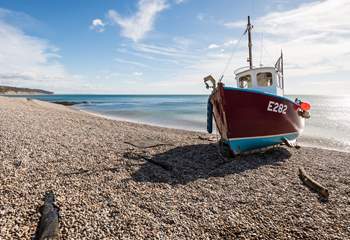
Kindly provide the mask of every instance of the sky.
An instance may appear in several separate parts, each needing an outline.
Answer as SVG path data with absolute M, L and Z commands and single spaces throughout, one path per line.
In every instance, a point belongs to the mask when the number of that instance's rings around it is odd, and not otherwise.
M 234 70 L 247 65 L 247 36 L 243 35 L 246 25 L 247 15 L 251 16 L 253 24 L 253 65 L 273 66 L 282 48 L 285 62 L 285 93 L 291 94 L 350 95 L 350 0 L 250 0 L 246 1 L 230 0 L 121 0 L 86 1 L 82 0 L 34 0 L 30 1 L 16 0 L 0 0 L 0 85 L 37 88 L 63 93 L 128 94 L 207 94 L 202 78 L 211 74 L 217 79 L 224 75 L 223 81 L 228 85 L 235 85 Z

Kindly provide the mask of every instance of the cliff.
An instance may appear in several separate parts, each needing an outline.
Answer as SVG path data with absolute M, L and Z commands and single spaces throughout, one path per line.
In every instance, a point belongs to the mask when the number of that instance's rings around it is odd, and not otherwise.
M 28 95 L 45 94 L 53 94 L 53 92 L 43 90 L 39 89 L 22 88 L 6 86 L 0 86 L 0 95 Z

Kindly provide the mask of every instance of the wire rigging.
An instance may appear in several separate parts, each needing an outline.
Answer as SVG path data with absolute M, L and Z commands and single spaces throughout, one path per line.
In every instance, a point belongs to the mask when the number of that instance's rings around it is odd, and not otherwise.
M 244 31 L 235 45 L 232 51 L 231 55 L 228 60 L 223 71 L 222 72 L 220 79 L 221 80 L 223 79 L 224 75 L 226 72 L 233 58 L 235 53 L 236 53 L 236 49 L 238 48 L 239 44 L 240 43 L 242 39 L 245 34 L 245 33 Z
M 268 50 L 265 46 L 264 44 L 263 47 L 263 48 L 267 54 L 270 60 L 270 64 L 274 65 L 272 64 L 274 64 L 271 59 L 273 59 L 272 56 Z
M 242 34 L 240 37 L 233 50 L 230 57 L 227 62 L 219 80 L 220 81 L 224 78 L 224 74 L 225 74 L 233 58 L 237 48 L 243 37 L 247 32 L 247 28 Z M 253 16 L 255 15 L 255 0 L 251 0 L 250 3 L 250 15 Z
M 260 58 L 259 65 L 262 66 L 263 66 L 262 61 L 264 51 L 262 50 L 264 50 L 263 47 L 263 41 L 264 39 L 263 32 L 261 33 L 261 37 L 260 52 Z

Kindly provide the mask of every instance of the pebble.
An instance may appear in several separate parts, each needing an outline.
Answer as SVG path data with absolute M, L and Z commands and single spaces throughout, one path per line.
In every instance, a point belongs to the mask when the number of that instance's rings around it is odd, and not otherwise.
M 42 194 L 49 190 L 54 191 L 60 211 L 60 230 L 62 239 L 333 239 L 350 239 L 350 210 L 349 206 L 350 154 L 313 148 L 290 149 L 279 147 L 267 151 L 234 158 L 224 162 L 218 155 L 217 145 L 209 134 L 164 128 L 105 119 L 59 105 L 33 100 L 0 97 L 0 239 L 30 239 L 34 233 L 40 216 L 37 209 L 42 203 Z M 298 178 L 297 166 L 303 166 L 309 175 L 329 188 L 331 195 L 327 203 L 320 202 L 317 194 L 309 191 Z M 139 141 L 150 139 L 169 144 L 148 148 L 140 148 L 124 143 L 135 140 Z M 162 169 L 161 165 L 170 167 Z

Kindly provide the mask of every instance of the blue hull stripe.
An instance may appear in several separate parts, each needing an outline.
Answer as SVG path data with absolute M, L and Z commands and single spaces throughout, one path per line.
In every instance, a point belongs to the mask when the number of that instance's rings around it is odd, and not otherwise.
M 285 138 L 286 139 L 290 141 L 291 141 L 295 140 L 299 135 L 299 133 L 295 132 L 294 133 L 290 133 L 277 135 L 264 136 L 258 137 L 238 138 L 234 138 L 230 139 L 226 142 L 230 147 L 232 151 L 236 154 L 246 151 L 262 148 L 274 145 L 281 144 Z
M 289 101 L 290 102 L 294 104 L 296 104 L 295 102 L 288 98 L 284 96 L 281 96 L 270 93 L 257 90 L 251 89 L 246 89 L 230 87 L 224 87 L 224 90 L 238 91 L 245 92 L 255 93 L 269 96 L 278 98 Z

